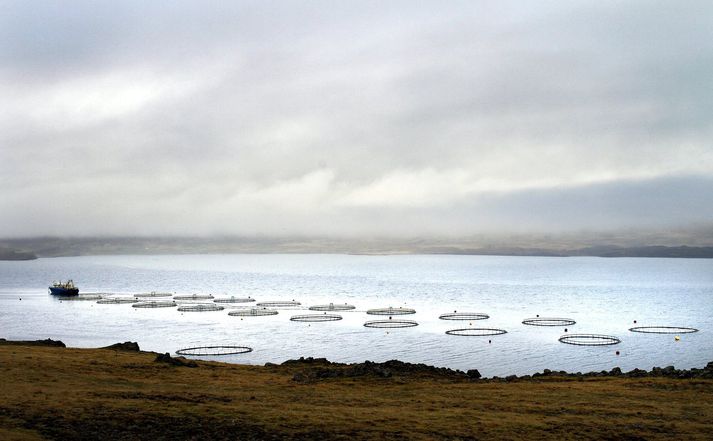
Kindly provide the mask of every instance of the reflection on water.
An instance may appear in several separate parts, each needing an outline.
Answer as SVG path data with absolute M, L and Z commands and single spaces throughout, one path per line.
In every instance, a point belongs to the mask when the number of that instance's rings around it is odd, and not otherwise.
M 182 256 L 101 256 L 43 259 L 25 262 L 0 262 L 0 337 L 15 339 L 56 338 L 76 347 L 96 347 L 129 340 L 139 342 L 142 349 L 165 352 L 191 346 L 230 344 L 251 346 L 253 353 L 219 358 L 226 361 L 259 364 L 306 356 L 322 357 L 341 362 L 400 360 L 463 369 L 477 368 L 486 376 L 532 373 L 546 368 L 579 371 L 673 365 L 682 368 L 702 366 L 713 358 L 713 260 L 694 259 L 574 258 L 467 256 L 243 255 L 186 255 Z M 175 308 L 133 308 L 131 304 L 98 304 L 94 301 L 60 301 L 47 294 L 47 284 L 61 278 L 73 278 L 83 292 L 109 292 L 124 296 L 153 291 L 168 291 L 179 295 L 212 294 L 217 297 L 250 297 L 260 301 L 299 301 L 301 306 L 279 307 L 278 315 L 249 317 L 229 316 L 228 312 L 254 305 L 229 305 L 222 311 L 180 312 Z M 565 327 L 531 327 L 520 322 L 538 314 L 544 317 L 567 317 L 578 323 L 567 326 L 569 333 L 598 333 L 619 336 L 623 342 L 617 346 L 577 347 L 557 342 Z M 365 314 L 367 309 L 390 307 L 414 308 L 417 314 L 395 317 L 418 321 L 418 327 L 398 329 L 365 329 L 364 322 L 380 317 Z M 344 320 L 313 323 L 289 321 L 291 315 L 306 313 L 309 305 L 352 304 L 357 309 L 337 312 Z M 681 335 L 679 342 L 671 335 L 629 333 L 635 319 L 639 325 L 688 326 L 700 329 L 699 333 Z M 449 336 L 445 330 L 470 326 L 507 329 L 507 334 L 484 337 Z M 489 314 L 486 320 L 459 322 L 439 320 L 438 315 L 456 310 Z M 211 302 L 203 298 L 178 303 Z

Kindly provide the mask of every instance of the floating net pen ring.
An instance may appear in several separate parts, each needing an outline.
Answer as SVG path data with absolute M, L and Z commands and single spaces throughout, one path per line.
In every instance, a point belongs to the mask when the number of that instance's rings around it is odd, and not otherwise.
M 177 306 L 177 303 L 172 301 L 144 301 L 132 304 L 132 307 L 137 308 L 154 308 L 169 307 L 173 307 Z
M 172 293 L 164 292 L 157 292 L 153 291 L 149 293 L 142 293 L 134 294 L 134 297 L 145 297 L 149 298 L 160 297 L 172 297 L 173 295 Z
M 503 329 L 493 328 L 461 328 L 457 329 L 446 330 L 446 334 L 450 335 L 459 336 L 488 336 L 501 335 L 507 333 L 507 331 Z
M 255 302 L 255 299 L 250 297 L 246 298 L 240 298 L 232 296 L 233 297 L 223 298 L 217 298 L 213 300 L 213 302 L 218 303 L 244 303 Z
M 335 314 L 328 314 L 315 314 L 295 315 L 290 318 L 291 321 L 300 322 L 320 322 L 335 321 L 342 320 L 342 316 Z
M 209 300 L 215 298 L 210 294 L 194 294 L 192 295 L 179 295 L 173 296 L 174 301 L 175 300 Z
M 335 304 L 331 303 L 327 305 L 319 305 L 311 306 L 307 309 L 314 311 L 344 311 L 351 310 L 355 309 L 355 306 L 347 304 Z
M 370 328 L 405 328 L 418 326 L 417 322 L 410 320 L 374 320 L 365 322 L 363 326 Z
M 125 297 L 121 298 L 107 298 L 99 299 L 96 304 L 131 304 L 140 302 L 140 300 L 136 298 L 132 297 Z
M 259 316 L 266 316 L 277 315 L 279 311 L 268 309 L 252 309 L 248 310 L 239 310 L 231 311 L 227 314 L 230 316 L 238 316 L 242 317 Z
M 559 341 L 566 344 L 584 346 L 598 346 L 613 345 L 621 343 L 621 341 L 618 337 L 606 335 L 592 334 L 570 334 L 568 335 L 564 335 L 559 338 Z
M 447 313 L 439 315 L 439 319 L 444 320 L 461 320 L 465 321 L 472 320 L 481 320 L 488 319 L 489 315 L 484 313 L 464 312 L 454 312 L 452 313 Z
M 58 299 L 61 300 L 84 301 L 89 301 L 100 300 L 104 297 L 100 294 L 78 294 L 80 295 L 70 296 L 59 296 Z
M 199 347 L 184 348 L 176 351 L 176 355 L 193 356 L 218 356 L 242 354 L 252 352 L 252 348 L 244 346 L 203 346 Z
M 576 321 L 571 319 L 565 318 L 541 318 L 529 318 L 522 321 L 522 324 L 533 326 L 568 326 L 576 324 Z
M 294 301 L 267 301 L 263 302 L 259 302 L 255 304 L 258 306 L 277 307 L 281 307 L 300 306 L 301 304 L 300 302 Z
M 661 326 L 642 326 L 640 327 L 634 327 L 629 329 L 629 331 L 634 332 L 642 333 L 665 334 L 682 334 L 698 332 L 699 330 L 695 328 L 685 327 Z
M 417 310 L 410 308 L 397 307 L 399 308 L 388 307 L 390 308 L 381 308 L 371 309 L 367 310 L 367 314 L 374 315 L 390 315 L 388 316 L 397 315 L 402 315 L 415 314 Z
M 222 306 L 210 303 L 206 303 L 207 304 L 183 305 L 178 307 L 178 311 L 183 312 L 199 312 L 216 311 L 220 311 L 225 308 Z

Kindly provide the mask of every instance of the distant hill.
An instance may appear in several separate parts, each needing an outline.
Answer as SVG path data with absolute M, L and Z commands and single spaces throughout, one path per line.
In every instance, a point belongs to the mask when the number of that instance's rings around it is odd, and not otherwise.
M 538 256 L 651 257 L 684 258 L 713 258 L 713 246 L 626 246 L 596 245 L 580 247 L 568 247 L 557 244 L 548 247 L 546 241 L 539 240 L 536 246 L 474 246 L 468 243 L 462 244 L 457 241 L 421 240 L 376 239 L 366 240 L 311 238 L 244 238 L 240 237 L 202 238 L 165 237 L 159 238 L 49 238 L 12 239 L 0 240 L 0 260 L 23 260 L 46 257 L 93 255 L 140 254 L 218 254 L 241 253 L 327 253 L 350 254 L 440 254 L 473 255 Z
M 10 248 L 0 247 L 0 260 L 12 261 L 31 260 L 37 259 L 37 256 L 33 253 L 15 250 Z

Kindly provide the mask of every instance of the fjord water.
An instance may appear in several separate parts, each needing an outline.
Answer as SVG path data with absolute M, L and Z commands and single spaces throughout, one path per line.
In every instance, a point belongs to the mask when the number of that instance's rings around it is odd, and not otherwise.
M 464 369 L 477 368 L 485 376 L 534 373 L 546 369 L 587 372 L 620 366 L 623 370 L 671 365 L 681 368 L 701 367 L 713 358 L 713 260 L 640 258 L 455 256 L 447 255 L 157 255 L 153 256 L 92 256 L 42 259 L 22 262 L 0 262 L 0 337 L 11 339 L 58 339 L 73 347 L 99 347 L 122 341 L 137 341 L 144 350 L 172 353 L 180 348 L 204 345 L 245 345 L 255 349 L 249 354 L 213 358 L 247 364 L 277 363 L 302 356 L 324 357 L 339 362 L 383 361 L 393 359 Z M 230 309 L 214 312 L 179 312 L 175 308 L 137 309 L 128 304 L 98 304 L 93 301 L 61 301 L 47 294 L 47 285 L 53 280 L 73 278 L 83 292 L 99 292 L 126 295 L 160 290 L 179 294 L 210 293 L 216 296 L 254 297 L 257 301 L 298 300 L 302 307 L 281 309 L 277 316 L 240 318 L 227 315 Z M 522 325 L 522 319 L 536 316 L 573 318 L 577 323 L 568 327 L 568 333 L 610 334 L 621 338 L 621 345 L 594 347 L 571 346 L 557 342 L 565 327 L 544 328 Z M 386 330 L 364 328 L 363 322 L 384 317 L 366 315 L 366 309 L 390 306 L 415 308 L 417 314 L 403 317 L 419 322 L 418 327 Z M 357 310 L 341 313 L 342 321 L 309 324 L 289 321 L 291 315 L 305 313 L 308 306 L 333 302 L 354 304 Z M 671 335 L 630 333 L 635 319 L 640 326 L 684 326 L 698 328 L 700 332 L 680 335 L 679 342 Z M 445 330 L 465 327 L 503 328 L 509 333 L 490 337 L 446 336 Z M 464 322 L 438 320 L 440 314 L 453 311 L 482 312 L 491 316 L 487 320 Z

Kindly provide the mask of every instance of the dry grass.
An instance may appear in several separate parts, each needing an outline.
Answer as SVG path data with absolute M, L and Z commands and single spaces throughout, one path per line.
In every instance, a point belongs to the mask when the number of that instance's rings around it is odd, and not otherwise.
M 340 378 L 305 384 L 292 381 L 293 374 L 301 369 L 297 366 L 271 368 L 200 362 L 198 368 L 175 367 L 154 362 L 155 354 L 101 350 L 0 346 L 0 370 L 2 377 L 0 400 L 0 439 L 263 439 L 632 439 L 711 439 L 713 435 L 713 381 L 658 378 L 588 378 L 580 381 L 572 378 L 551 378 L 510 383 L 456 381 L 433 378 Z

